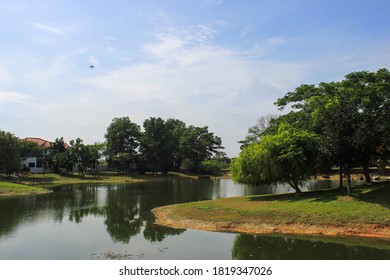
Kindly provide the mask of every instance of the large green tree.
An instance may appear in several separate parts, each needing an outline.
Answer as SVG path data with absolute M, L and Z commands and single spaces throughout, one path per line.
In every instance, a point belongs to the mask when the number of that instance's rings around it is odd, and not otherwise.
M 341 174 L 345 173 L 347 177 L 348 194 L 351 194 L 350 173 L 352 166 L 359 164 L 363 167 L 366 182 L 370 182 L 369 167 L 378 155 L 379 148 L 383 147 L 381 155 L 386 155 L 386 143 L 389 136 L 388 132 L 389 128 L 390 72 L 385 69 L 381 69 L 376 72 L 369 72 L 365 71 L 355 72 L 346 75 L 344 80 L 337 82 L 321 83 L 317 86 L 313 85 L 302 85 L 275 102 L 281 110 L 288 104 L 308 120 L 305 125 L 321 136 L 321 147 L 340 168 L 340 183 L 342 183 Z M 294 125 L 302 125 L 299 119 Z
M 166 122 L 166 126 L 167 128 L 170 132 L 172 144 L 174 146 L 173 153 L 173 169 L 178 171 L 184 158 L 183 150 L 179 143 L 184 136 L 187 128 L 185 123 L 183 121 L 176 119 L 167 119 Z
M 343 90 L 352 92 L 351 97 L 356 113 L 355 131 L 354 140 L 354 145 L 357 151 L 357 160 L 363 168 L 366 180 L 366 182 L 370 183 L 369 168 L 378 159 L 385 159 L 388 149 L 387 142 L 388 144 L 390 125 L 390 72 L 386 69 L 380 69 L 376 72 L 372 72 L 364 71 L 349 73 L 342 82 Z
M 231 166 L 231 170 L 234 181 L 250 184 L 267 184 L 286 183 L 299 193 L 301 192 L 300 185 L 309 179 L 315 170 L 318 153 L 317 145 L 318 139 L 317 135 L 308 131 L 293 128 L 291 125 L 284 123 L 279 126 L 277 133 L 263 136 L 258 143 L 253 143 L 243 149 L 238 158 L 233 160 Z
M 103 155 L 106 150 L 106 146 L 105 143 L 101 143 L 97 142 L 96 143 L 87 145 L 87 148 L 89 152 L 90 158 L 90 160 L 88 166 L 89 168 L 94 169 L 95 169 L 96 172 L 98 169 L 99 162 Z
M 178 147 L 177 142 L 173 133 L 173 127 L 168 126 L 166 122 L 161 118 L 153 118 L 153 117 L 144 121 L 143 126 L 144 130 L 141 143 L 141 148 L 142 154 L 145 160 L 152 166 L 153 172 L 161 172 L 166 175 L 173 167 L 174 163 L 174 159 L 175 153 Z
M 138 151 L 140 140 L 141 135 L 140 126 L 132 122 L 129 117 L 122 117 L 120 118 L 114 118 L 109 126 L 105 135 L 106 141 L 106 151 L 108 159 L 111 163 L 115 163 L 117 167 L 118 172 L 132 171 L 132 164 L 135 162 L 138 155 Z
M 22 159 L 29 157 L 42 157 L 44 152 L 43 148 L 38 145 L 37 143 L 29 141 L 23 140 L 25 139 L 20 139 L 19 142 L 19 154 Z
M 74 160 L 71 153 L 69 149 L 66 148 L 70 147 L 65 143 L 63 137 L 60 138 L 56 138 L 54 142 L 52 144 L 51 151 L 48 156 L 48 162 L 50 167 L 57 173 L 71 172 L 73 168 Z
M 101 144 L 86 145 L 81 138 L 79 138 L 70 141 L 70 150 L 71 158 L 73 162 L 73 165 L 77 165 L 78 171 L 80 175 L 84 175 L 86 170 L 96 168 L 96 165 L 101 156 L 101 151 L 104 146 L 101 146 Z
M 201 162 L 221 153 L 222 146 L 222 140 L 211 132 L 208 131 L 208 127 L 196 127 L 191 125 L 187 127 L 185 123 L 176 119 L 169 119 L 165 121 L 160 118 L 149 118 L 143 123 L 144 130 L 141 143 L 141 151 L 142 157 L 149 165 L 153 171 L 158 171 L 164 174 L 171 170 L 177 170 L 183 166 L 182 162 L 191 162 L 191 171 L 200 171 L 200 166 Z
M 19 139 L 11 133 L 0 130 L 0 173 L 4 174 L 9 175 L 20 170 L 20 156 L 19 151 L 20 145 Z
M 208 131 L 208 127 L 197 127 L 190 125 L 185 131 L 181 139 L 180 144 L 184 157 L 192 161 L 194 168 L 194 170 L 198 170 L 202 161 L 212 158 L 214 156 L 219 154 L 223 148 L 221 138 Z

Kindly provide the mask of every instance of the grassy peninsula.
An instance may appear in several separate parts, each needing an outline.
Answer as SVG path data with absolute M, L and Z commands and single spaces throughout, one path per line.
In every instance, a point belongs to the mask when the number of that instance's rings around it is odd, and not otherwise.
M 153 209 L 158 224 L 178 228 L 189 228 L 203 230 L 254 233 L 265 233 L 300 234 L 336 236 L 355 236 L 381 238 L 390 240 L 390 186 L 388 182 L 375 184 L 371 186 L 360 186 L 354 188 L 352 197 L 347 197 L 345 189 L 338 189 L 300 194 L 264 195 L 229 198 L 165 206 Z

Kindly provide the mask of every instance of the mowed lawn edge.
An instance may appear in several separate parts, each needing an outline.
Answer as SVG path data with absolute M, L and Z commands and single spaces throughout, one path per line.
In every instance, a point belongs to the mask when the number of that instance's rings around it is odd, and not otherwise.
M 152 210 L 156 217 L 156 224 L 177 228 L 185 228 L 214 231 L 252 233 L 263 233 L 272 234 L 276 233 L 291 234 L 300 234 L 338 236 L 354 236 L 390 239 L 390 182 L 366 186 L 360 186 L 353 189 L 353 197 L 347 197 L 345 189 L 337 189 L 324 191 L 304 193 L 300 195 L 296 194 L 245 196 L 195 202 L 158 207 Z
M 81 176 L 76 173 L 63 175 L 52 173 L 44 174 L 32 174 L 11 180 L 0 180 L 0 197 L 3 197 L 19 195 L 40 194 L 49 192 L 53 189 L 58 186 L 70 184 L 80 184 L 103 183 L 115 184 L 116 183 L 134 183 L 166 179 L 177 177 L 174 175 L 169 176 L 155 175 L 135 175 L 137 174 L 128 175 L 118 174 L 114 172 L 102 172 L 100 173 L 96 173 L 86 174 L 85 176 Z
M 45 188 L 37 186 L 31 186 L 18 183 L 9 182 L 1 181 L 0 184 L 0 197 L 13 196 L 18 195 L 39 194 L 41 194 L 50 192 L 51 191 L 46 188 Z

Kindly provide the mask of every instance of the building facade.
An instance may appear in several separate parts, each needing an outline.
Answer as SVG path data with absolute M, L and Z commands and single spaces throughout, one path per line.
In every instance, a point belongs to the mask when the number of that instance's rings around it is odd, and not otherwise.
M 42 157 L 28 157 L 22 160 L 21 164 L 22 170 L 28 170 L 32 173 L 43 173 L 52 171 L 48 168 L 47 157 L 51 152 L 53 143 L 49 141 L 45 140 L 41 138 L 35 138 L 29 137 L 24 139 L 26 141 L 32 142 L 36 143 L 39 147 L 43 148 L 43 152 Z

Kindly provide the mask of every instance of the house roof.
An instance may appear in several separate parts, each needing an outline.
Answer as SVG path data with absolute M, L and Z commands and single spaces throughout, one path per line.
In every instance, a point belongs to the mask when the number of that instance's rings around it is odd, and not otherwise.
M 47 140 L 45 140 L 41 138 L 28 137 L 23 140 L 33 142 L 38 144 L 38 146 L 49 149 L 52 148 L 53 143 Z M 65 150 L 66 148 L 67 150 L 70 146 L 66 143 L 64 143 Z
M 28 137 L 24 139 L 26 141 L 33 142 L 37 144 L 41 147 L 46 148 L 50 148 L 52 147 L 52 143 L 49 141 L 45 140 L 41 138 L 38 138 Z

